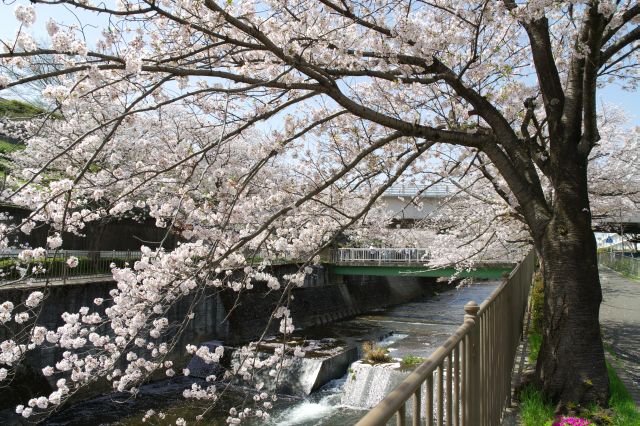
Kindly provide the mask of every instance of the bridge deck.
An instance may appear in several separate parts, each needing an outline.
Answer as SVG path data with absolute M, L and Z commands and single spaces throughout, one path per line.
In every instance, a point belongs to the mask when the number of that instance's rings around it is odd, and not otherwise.
M 342 248 L 335 250 L 332 254 L 332 270 L 334 274 L 339 275 L 397 276 L 432 277 L 449 277 L 453 276 L 498 279 L 511 272 L 516 263 L 505 261 L 497 261 L 481 262 L 475 269 L 459 271 L 453 267 L 431 268 L 425 266 L 430 256 L 428 249 L 422 248 L 375 248 Z
M 341 263 L 332 265 L 332 272 L 336 275 L 354 275 L 377 276 L 419 277 L 451 277 L 455 275 L 462 278 L 467 277 L 490 279 L 499 279 L 510 273 L 514 265 L 507 265 L 483 266 L 473 270 L 469 270 L 457 271 L 454 267 L 430 269 L 423 264 L 407 264 L 409 265 L 370 263 Z

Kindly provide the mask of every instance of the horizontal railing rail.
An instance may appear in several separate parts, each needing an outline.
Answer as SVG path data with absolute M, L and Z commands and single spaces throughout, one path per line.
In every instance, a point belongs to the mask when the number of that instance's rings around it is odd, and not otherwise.
M 333 251 L 331 256 L 333 263 L 391 263 L 395 264 L 400 263 L 424 263 L 429 260 L 430 255 L 428 249 L 422 248 L 340 248 Z
M 4 283 L 25 280 L 33 282 L 54 281 L 69 281 L 90 278 L 111 276 L 112 266 L 122 267 L 129 263 L 132 267 L 133 262 L 141 258 L 141 251 L 106 251 L 66 250 L 48 251 L 43 259 L 18 259 L 23 250 L 17 249 L 5 249 L 0 251 L 0 268 L 1 272 L 0 281 Z
M 419 366 L 396 388 L 358 422 L 356 426 L 384 426 L 395 414 L 397 426 L 404 426 L 410 417 L 412 426 L 424 424 L 428 426 L 436 425 L 493 426 L 499 424 L 504 409 L 510 401 L 511 387 L 511 375 L 520 338 L 529 291 L 533 276 L 535 260 L 533 250 L 511 273 L 507 279 L 479 306 L 474 302 L 466 303 L 464 323 L 428 359 Z M 408 405 L 413 405 L 408 416 L 407 411 Z
M 337 264 L 374 264 L 378 265 L 389 264 L 395 265 L 412 264 L 426 265 L 431 259 L 431 255 L 429 249 L 425 248 L 373 248 L 339 248 L 331 251 L 329 258 L 332 263 Z M 510 259 L 482 259 L 477 262 L 477 266 L 515 265 L 515 262 Z M 452 267 L 454 265 L 447 265 Z

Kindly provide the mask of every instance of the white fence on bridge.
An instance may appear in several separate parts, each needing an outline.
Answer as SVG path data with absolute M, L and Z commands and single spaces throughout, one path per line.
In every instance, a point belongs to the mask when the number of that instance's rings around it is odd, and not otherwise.
M 423 264 L 427 262 L 430 256 L 428 249 L 424 248 L 340 248 L 332 252 L 332 262 L 338 264 L 360 263 L 369 264 L 406 264 L 419 263 Z

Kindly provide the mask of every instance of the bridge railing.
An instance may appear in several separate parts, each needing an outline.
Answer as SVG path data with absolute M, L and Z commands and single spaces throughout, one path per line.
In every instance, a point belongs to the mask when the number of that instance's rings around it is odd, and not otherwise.
M 440 183 L 431 186 L 425 190 L 424 187 L 420 187 L 416 185 L 406 184 L 402 184 L 394 185 L 386 191 L 383 196 L 413 197 L 419 194 L 421 198 L 432 197 L 441 198 L 453 195 L 456 191 L 455 186 L 447 184 Z
M 0 267 L 1 273 L 0 282 L 6 283 L 20 280 L 23 275 L 28 280 L 32 282 L 55 281 L 67 281 L 97 277 L 110 276 L 112 266 L 122 267 L 127 263 L 132 264 L 141 258 L 141 251 L 95 251 L 73 250 L 61 250 L 48 252 L 43 259 L 18 259 L 22 250 L 14 249 L 0 250 Z M 22 272 L 20 268 L 27 268 Z
M 332 251 L 332 263 L 370 263 L 383 264 L 387 263 L 391 264 L 424 263 L 429 259 L 429 253 L 428 249 L 422 248 L 340 248 Z
M 512 372 L 516 353 L 522 330 L 523 320 L 534 270 L 534 254 L 532 250 L 507 278 L 479 307 L 475 302 L 466 303 L 464 323 L 432 355 L 412 372 L 400 385 L 358 422 L 356 426 L 384 426 L 395 414 L 398 426 L 404 426 L 410 418 L 412 426 L 424 424 L 428 426 L 436 425 L 491 426 L 499 424 L 504 409 L 510 401 Z M 411 405 L 410 414 L 406 410 Z
M 616 252 L 613 251 L 609 252 L 601 252 L 598 257 L 599 263 L 616 271 L 636 277 L 640 277 L 640 258 L 636 258 L 626 255 L 622 252 Z

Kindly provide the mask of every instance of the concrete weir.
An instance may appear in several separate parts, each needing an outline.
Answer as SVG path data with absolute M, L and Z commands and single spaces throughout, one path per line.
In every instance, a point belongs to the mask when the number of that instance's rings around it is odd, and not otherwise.
M 265 389 L 286 395 L 302 397 L 310 395 L 314 391 L 332 380 L 342 377 L 350 364 L 359 358 L 358 350 L 355 346 L 337 345 L 335 339 L 322 339 L 326 341 L 312 342 L 318 344 L 313 353 L 301 358 L 296 357 L 292 359 L 292 365 L 282 371 L 282 376 L 276 381 L 268 375 L 268 371 L 260 371 L 254 381 L 265 383 Z M 215 363 L 207 364 L 198 356 L 194 356 L 187 366 L 191 376 L 205 379 L 212 375 L 221 378 L 225 369 L 220 365 Z M 231 360 L 231 364 L 236 366 L 242 362 L 240 352 L 232 348 L 225 347 L 225 352 Z M 211 341 L 201 344 L 208 347 L 210 351 L 214 351 L 216 347 L 222 344 L 218 341 Z M 258 354 L 266 357 L 271 354 L 268 342 Z M 239 386 L 244 383 L 238 381 Z
M 349 374 L 344 387 L 341 400 L 341 404 L 353 407 L 367 408 L 371 408 L 378 404 L 381 400 L 403 381 L 409 375 L 410 371 L 403 371 L 399 369 L 400 365 L 398 362 L 378 365 L 373 365 L 357 361 L 352 364 L 349 370 Z
M 307 277 L 303 286 L 293 290 L 293 300 L 288 305 L 297 329 L 328 323 L 385 307 L 408 302 L 422 296 L 432 293 L 435 286 L 435 278 L 356 276 L 332 276 L 329 266 L 314 266 L 313 273 Z M 257 283 L 252 290 L 244 291 L 238 298 L 238 293 L 209 288 L 195 300 L 191 294 L 176 302 L 167 315 L 170 324 L 178 324 L 185 320 L 191 308 L 195 316 L 187 324 L 173 351 L 168 357 L 177 369 L 185 368 L 192 358 L 186 352 L 185 347 L 188 343 L 197 345 L 214 340 L 224 342 L 225 346 L 238 346 L 259 337 L 265 331 L 270 317 L 280 298 L 279 292 L 268 291 L 266 285 Z M 109 303 L 109 291 L 115 287 L 115 282 L 101 280 L 71 283 L 47 287 L 47 296 L 38 319 L 38 324 L 54 330 L 64 323 L 59 315 L 64 312 L 77 312 L 85 306 L 102 314 Z M 12 398 L 1 398 L 0 409 L 11 407 L 31 397 L 48 393 L 47 384 L 53 385 L 60 376 L 55 375 L 45 379 L 41 374 L 42 368 L 55 364 L 61 358 L 62 350 L 46 346 L 29 352 L 21 369 L 24 373 L 13 382 L 18 384 Z M 295 393 L 307 394 L 325 382 L 336 376 L 338 370 L 345 371 L 356 355 L 347 350 L 343 354 L 321 360 L 310 358 L 301 363 L 299 369 L 304 370 L 304 383 L 300 383 Z M 10 300 L 16 305 L 23 303 L 33 290 L 42 290 L 41 283 L 28 286 L 0 289 L 0 301 Z M 273 266 L 273 273 L 278 276 L 296 272 L 299 266 L 292 264 Z M 274 323 L 265 335 L 276 335 L 278 324 Z M 96 297 L 105 299 L 103 306 L 96 306 L 93 302 Z M 0 333 L 0 342 L 8 337 L 8 331 L 3 329 Z M 95 388 L 96 393 L 109 390 Z

